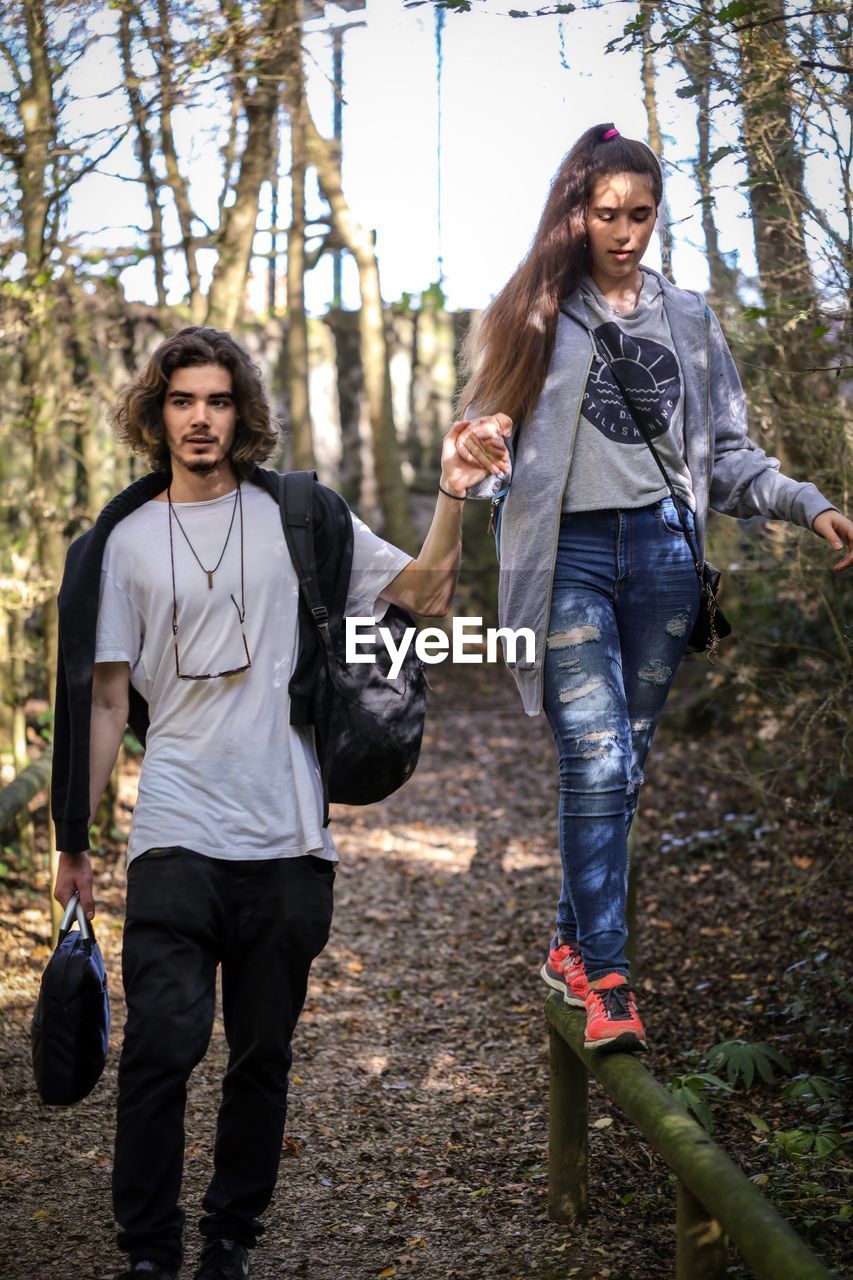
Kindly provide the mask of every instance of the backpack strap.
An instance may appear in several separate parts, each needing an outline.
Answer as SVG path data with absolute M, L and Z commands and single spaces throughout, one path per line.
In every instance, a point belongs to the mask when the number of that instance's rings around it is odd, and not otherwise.
M 300 594 L 321 639 L 331 673 L 336 669 L 337 664 L 329 626 L 329 614 L 320 594 L 314 541 L 314 489 L 317 474 L 312 471 L 286 472 L 279 477 L 279 505 L 283 533 L 299 583 Z M 323 796 L 323 827 L 328 826 L 329 816 L 328 778 L 329 762 L 324 760 L 321 764 L 321 776 Z
M 329 614 L 320 594 L 314 540 L 314 488 L 317 476 L 312 470 L 283 473 L 279 480 L 279 504 L 283 532 L 299 582 L 300 592 L 310 615 L 320 635 L 330 661 L 334 661 L 334 652 L 329 628 Z

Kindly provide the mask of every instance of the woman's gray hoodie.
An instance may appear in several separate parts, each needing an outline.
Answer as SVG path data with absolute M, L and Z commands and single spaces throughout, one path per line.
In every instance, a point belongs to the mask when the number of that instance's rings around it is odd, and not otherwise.
M 499 626 L 532 629 L 536 638 L 534 659 L 527 659 L 524 643 L 506 656 L 528 715 L 537 715 L 542 709 L 543 667 L 562 504 L 587 379 L 594 355 L 586 312 L 578 290 L 563 303 L 558 320 L 554 351 L 540 398 L 520 432 L 510 487 L 502 515 L 500 549 Z M 781 473 L 779 460 L 769 456 L 747 436 L 746 402 L 737 371 L 719 323 L 698 292 L 679 289 L 660 275 L 665 310 L 683 376 L 685 457 L 696 501 L 695 519 L 700 552 L 703 556 L 709 508 L 736 517 L 763 515 L 811 528 L 817 515 L 833 506 L 812 483 L 799 483 Z M 502 483 L 492 476 L 467 492 L 470 497 L 491 498 Z

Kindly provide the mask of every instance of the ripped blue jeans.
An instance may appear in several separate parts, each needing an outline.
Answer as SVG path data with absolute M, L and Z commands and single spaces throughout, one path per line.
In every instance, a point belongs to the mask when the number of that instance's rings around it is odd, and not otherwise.
M 562 865 L 562 885 L 557 915 L 557 936 L 579 945 L 590 980 L 612 972 L 629 973 L 625 956 L 628 861 L 627 839 L 643 778 L 644 763 L 676 669 L 685 650 L 699 604 L 697 574 L 671 498 L 667 497 L 649 507 L 564 514 L 561 522 L 545 660 L 544 706 L 557 746 L 560 773 L 559 840 Z M 683 503 L 691 535 L 694 531 L 693 518 Z

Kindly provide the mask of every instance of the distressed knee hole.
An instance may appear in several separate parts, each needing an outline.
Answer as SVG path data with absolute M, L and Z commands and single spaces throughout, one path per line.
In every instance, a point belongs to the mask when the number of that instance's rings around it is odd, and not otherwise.
M 603 730 L 587 734 L 577 740 L 577 746 L 582 747 L 581 754 L 581 759 L 595 759 L 604 757 L 608 752 L 609 748 L 617 743 L 617 734 L 611 730 Z
M 600 688 L 602 683 L 601 679 L 596 677 L 577 687 L 563 690 L 559 694 L 560 701 L 564 703 L 569 703 L 593 693 Z
M 673 617 L 666 625 L 665 630 L 671 636 L 676 637 L 680 637 L 684 635 L 686 631 L 688 616 L 687 612 L 682 612 Z
M 669 680 L 672 675 L 672 669 L 659 659 L 652 659 L 643 667 L 638 671 L 638 679 L 658 685 L 663 685 Z
M 640 789 L 644 782 L 644 773 L 641 771 L 634 776 L 630 778 L 626 787 L 626 795 L 630 797 L 631 796 Z
M 563 648 L 600 640 L 601 636 L 599 628 L 593 624 L 582 624 L 562 632 L 555 632 L 549 635 L 547 642 L 549 648 Z
M 640 718 L 631 720 L 630 725 L 632 732 L 637 733 L 642 733 L 647 731 L 652 727 L 653 721 L 651 718 Z

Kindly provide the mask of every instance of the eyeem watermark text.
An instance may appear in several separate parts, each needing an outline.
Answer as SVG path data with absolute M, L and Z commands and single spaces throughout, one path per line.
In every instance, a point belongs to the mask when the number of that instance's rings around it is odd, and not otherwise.
M 375 663 L 376 652 L 363 652 L 364 647 L 381 642 L 392 659 L 387 678 L 394 679 L 400 674 L 405 657 L 414 641 L 416 656 L 425 664 L 441 664 L 449 655 L 454 663 L 497 662 L 498 640 L 504 639 L 507 661 L 514 665 L 519 661 L 518 652 L 520 641 L 524 644 L 523 663 L 532 664 L 535 659 L 535 635 L 531 628 L 487 628 L 484 633 L 482 617 L 454 617 L 450 636 L 439 627 L 427 627 L 418 632 L 414 626 L 406 628 L 398 644 L 389 629 L 377 624 L 372 617 L 346 617 L 345 622 L 345 659 L 347 663 Z

